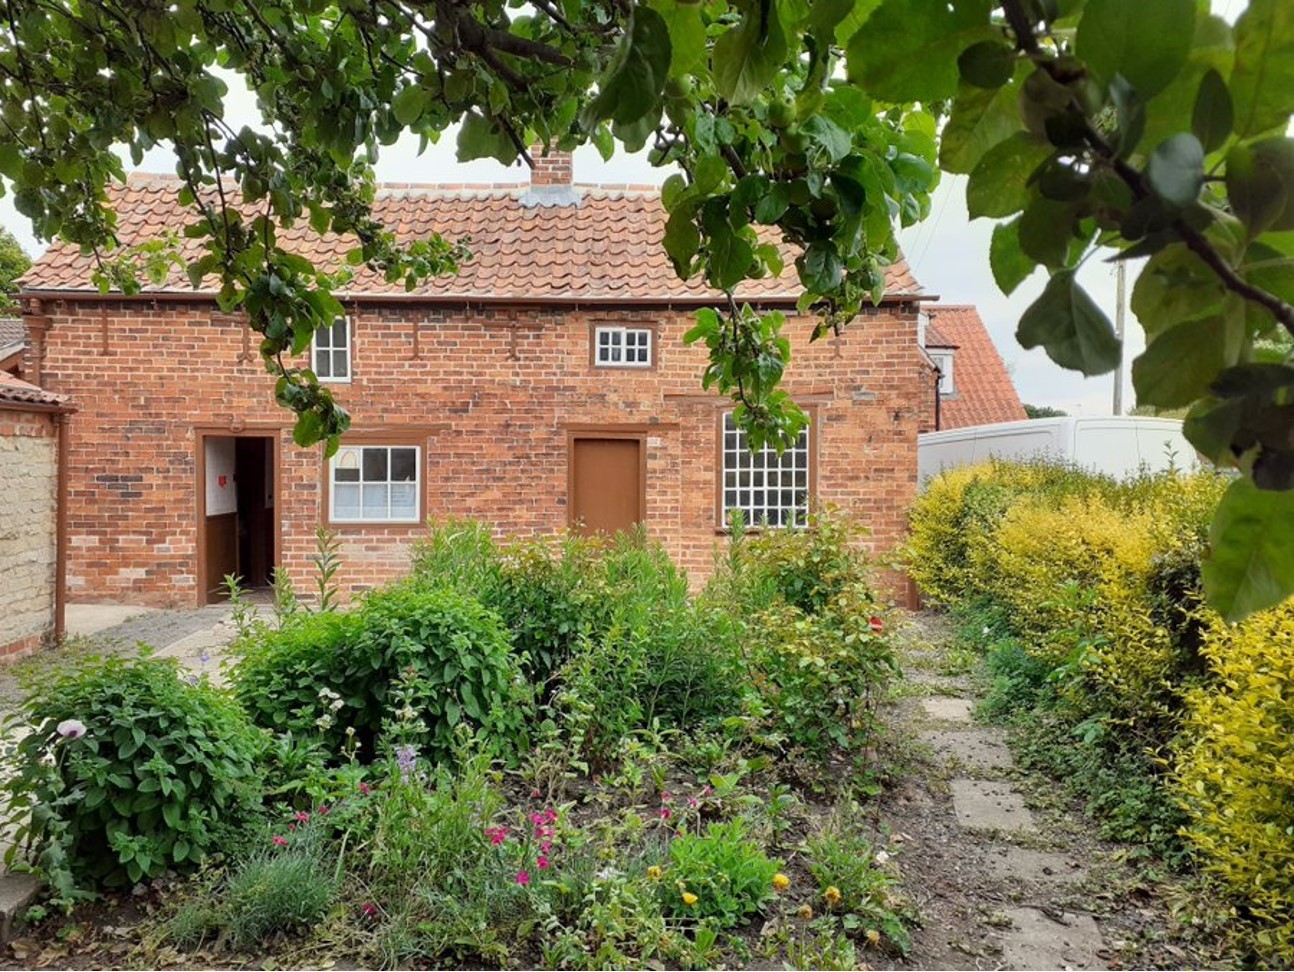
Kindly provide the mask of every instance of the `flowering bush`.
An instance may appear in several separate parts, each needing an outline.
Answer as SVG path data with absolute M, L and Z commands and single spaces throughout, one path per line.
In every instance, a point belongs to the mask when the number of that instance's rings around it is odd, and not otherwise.
M 156 659 L 88 658 L 38 681 L 6 727 L 11 734 L 21 725 L 31 730 L 17 745 L 3 785 L 6 821 L 15 837 L 7 859 L 25 856 L 45 874 L 58 900 L 71 901 L 79 885 L 120 885 L 171 870 L 192 869 L 253 815 L 262 796 L 255 760 L 261 745 L 259 735 L 236 705 L 206 683 L 192 684 L 179 676 L 175 661 Z

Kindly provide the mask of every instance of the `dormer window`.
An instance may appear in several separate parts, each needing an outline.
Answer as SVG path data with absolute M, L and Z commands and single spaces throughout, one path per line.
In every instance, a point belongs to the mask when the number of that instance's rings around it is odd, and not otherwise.
M 599 326 L 594 329 L 594 365 L 602 367 L 651 368 L 653 361 L 653 330 L 649 328 Z
M 955 394 L 954 365 L 954 352 L 945 350 L 928 350 L 928 354 L 940 372 L 940 376 L 938 389 L 941 396 L 950 396 Z

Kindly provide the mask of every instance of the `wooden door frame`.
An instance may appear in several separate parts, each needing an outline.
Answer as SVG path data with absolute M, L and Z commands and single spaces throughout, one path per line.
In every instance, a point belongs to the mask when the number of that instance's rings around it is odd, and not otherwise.
M 638 441 L 639 478 L 638 503 L 641 518 L 638 522 L 645 525 L 647 518 L 647 439 L 650 431 L 659 427 L 643 425 L 610 424 L 606 425 L 567 425 L 567 524 L 572 527 L 576 524 L 574 496 L 575 490 L 575 445 L 578 440 L 623 440 Z
M 282 483 L 281 440 L 282 426 L 254 425 L 241 427 L 236 431 L 228 427 L 210 426 L 194 426 L 195 460 L 195 517 L 194 526 L 197 539 L 195 572 L 196 584 L 196 600 L 199 607 L 205 606 L 209 580 L 206 576 L 206 482 L 205 441 L 209 437 L 232 438 L 268 438 L 272 441 L 274 510 L 273 551 L 274 568 L 281 567 L 282 535 Z

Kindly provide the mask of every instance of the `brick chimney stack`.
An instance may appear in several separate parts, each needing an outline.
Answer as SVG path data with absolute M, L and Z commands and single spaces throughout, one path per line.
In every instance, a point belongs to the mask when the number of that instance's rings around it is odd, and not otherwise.
M 548 150 L 546 155 L 544 145 L 531 146 L 530 153 L 534 164 L 530 174 L 530 183 L 531 187 L 550 186 L 570 186 L 573 182 L 573 158 L 571 153 L 555 150 Z

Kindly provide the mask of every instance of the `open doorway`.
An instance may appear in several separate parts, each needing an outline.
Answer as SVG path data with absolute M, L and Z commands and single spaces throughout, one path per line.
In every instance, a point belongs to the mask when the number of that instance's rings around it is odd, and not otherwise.
M 274 435 L 234 434 L 199 434 L 199 565 L 198 578 L 201 603 L 213 603 L 226 599 L 225 577 L 236 574 L 244 587 L 254 590 L 270 587 L 276 562 L 278 523 L 275 511 L 276 487 Z

